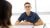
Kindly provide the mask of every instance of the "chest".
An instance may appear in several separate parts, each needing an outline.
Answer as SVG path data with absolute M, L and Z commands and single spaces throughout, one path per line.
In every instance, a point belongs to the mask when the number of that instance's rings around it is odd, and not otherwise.
M 25 16 L 24 15 L 23 20 L 31 20 L 35 19 L 35 16 L 33 15 L 31 16 Z

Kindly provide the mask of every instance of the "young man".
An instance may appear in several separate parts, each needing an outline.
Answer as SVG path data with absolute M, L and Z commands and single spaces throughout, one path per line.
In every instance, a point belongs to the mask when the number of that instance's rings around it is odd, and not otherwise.
M 18 24 L 22 21 L 24 21 L 25 22 L 24 25 L 27 21 L 27 23 L 30 24 L 33 23 L 31 24 L 38 25 L 42 25 L 43 23 L 40 18 L 37 14 L 37 13 L 31 11 L 31 4 L 28 2 L 27 2 L 24 4 L 25 12 L 21 14 L 21 15 L 16 23 L 17 24 Z M 28 22 L 31 22 L 29 23 Z

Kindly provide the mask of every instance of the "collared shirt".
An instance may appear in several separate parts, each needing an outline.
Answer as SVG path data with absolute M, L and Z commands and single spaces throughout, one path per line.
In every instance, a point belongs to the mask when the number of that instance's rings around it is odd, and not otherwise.
M 24 20 L 23 21 L 25 20 L 32 23 L 36 23 L 40 18 L 36 13 L 31 11 L 30 15 L 28 16 L 27 17 L 26 12 L 22 13 L 18 20 L 20 21 Z

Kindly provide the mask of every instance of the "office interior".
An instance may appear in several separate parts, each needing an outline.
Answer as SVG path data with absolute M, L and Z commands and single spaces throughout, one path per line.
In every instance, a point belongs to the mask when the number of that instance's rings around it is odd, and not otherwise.
M 26 2 L 30 2 L 32 7 L 32 10 L 30 11 L 36 12 L 40 17 L 43 22 L 46 23 L 45 28 L 50 28 L 50 0 L 6 0 L 9 1 L 12 5 L 12 11 L 11 22 L 12 26 L 15 26 L 15 23 L 18 19 L 20 15 L 24 12 L 25 12 L 24 7 L 24 3 Z M 34 26 L 37 28 L 42 28 L 44 26 Z

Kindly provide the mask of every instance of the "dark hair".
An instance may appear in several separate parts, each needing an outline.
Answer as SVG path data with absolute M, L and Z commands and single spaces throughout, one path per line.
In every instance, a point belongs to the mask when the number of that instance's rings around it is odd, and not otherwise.
M 1 24 L 5 25 L 11 25 L 10 18 L 12 14 L 12 6 L 9 2 L 4 0 L 0 0 L 0 25 L 3 25 Z M 6 21 L 6 24 L 5 23 Z
M 23 5 L 26 6 L 24 5 L 29 4 L 31 3 L 27 2 Z

